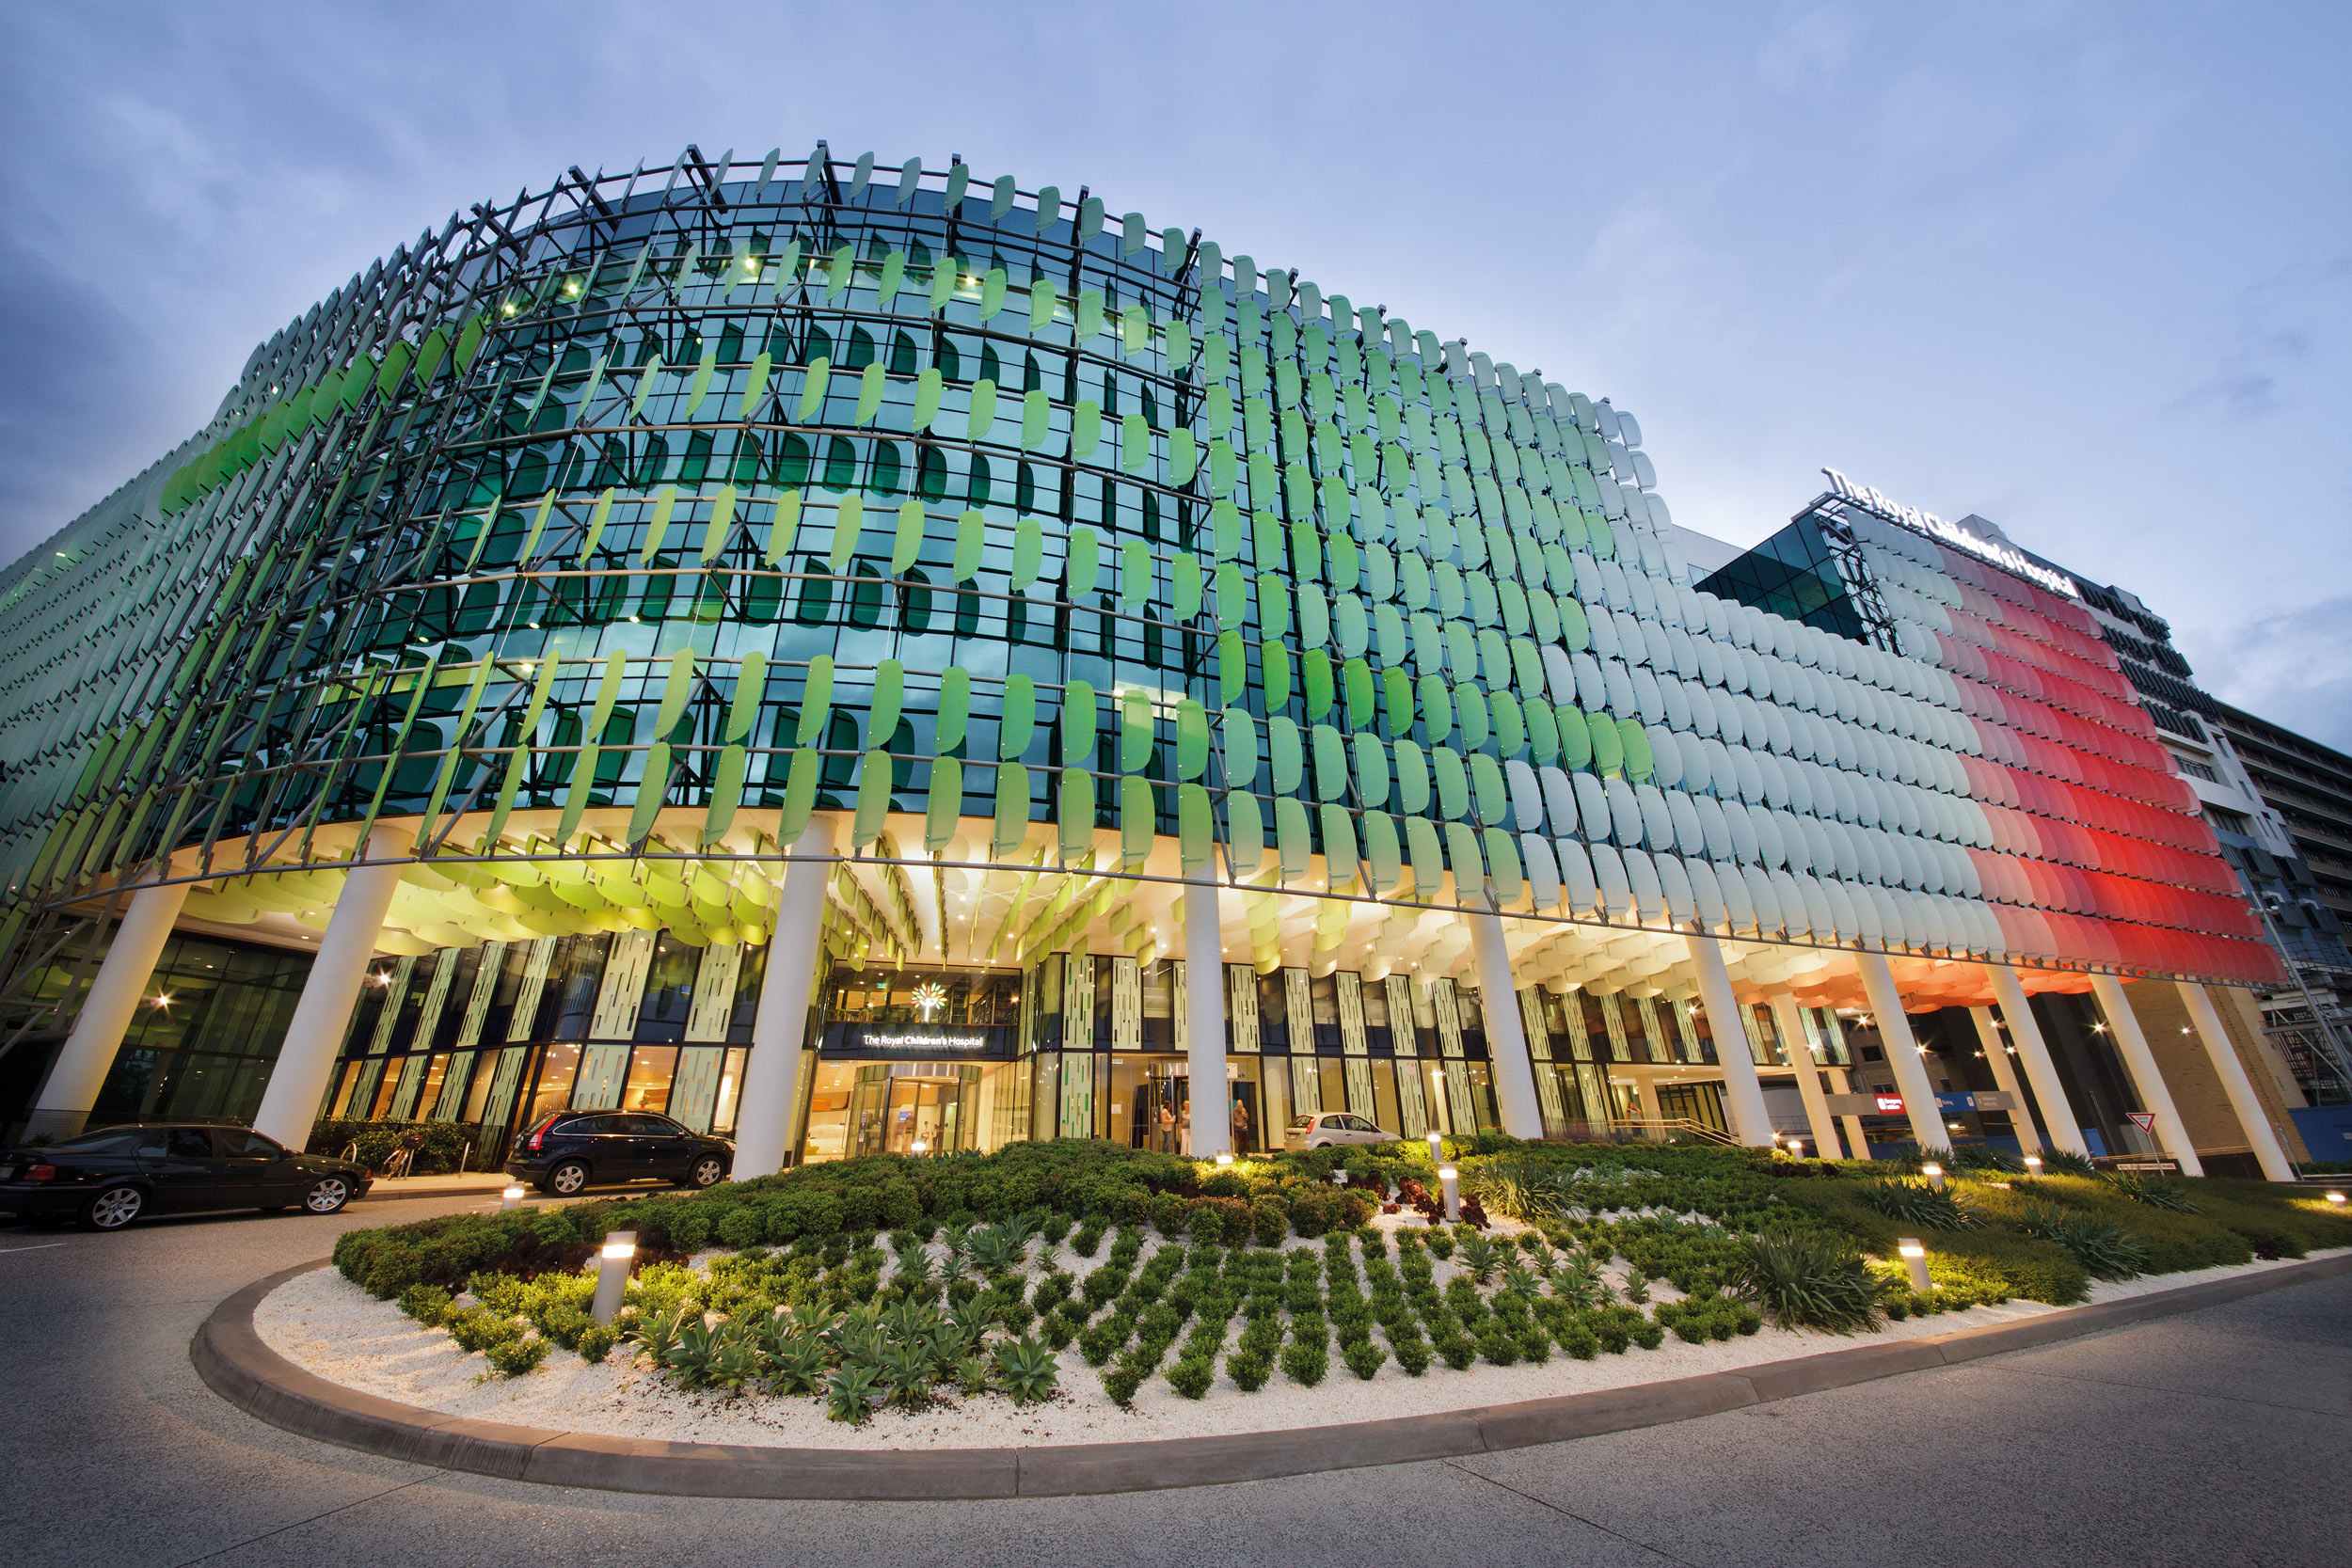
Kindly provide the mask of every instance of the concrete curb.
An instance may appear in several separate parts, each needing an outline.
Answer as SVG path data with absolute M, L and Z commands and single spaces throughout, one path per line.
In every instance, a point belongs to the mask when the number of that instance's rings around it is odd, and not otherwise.
M 1995 1355 L 2216 1306 L 2289 1285 L 2352 1273 L 2352 1252 L 2274 1270 L 2040 1315 L 2028 1320 L 1890 1343 L 1867 1344 L 1724 1372 L 1482 1408 L 1316 1428 L 1122 1443 L 933 1450 L 822 1449 L 673 1442 L 537 1429 L 453 1417 L 373 1397 L 315 1376 L 278 1354 L 258 1337 L 252 1315 L 269 1291 L 326 1260 L 278 1271 L 227 1298 L 197 1331 L 189 1354 L 201 1378 L 224 1399 L 271 1424 L 308 1436 L 398 1460 L 539 1483 L 661 1495 L 888 1500 L 1102 1494 L 1223 1483 L 1482 1453 L 1651 1426 Z

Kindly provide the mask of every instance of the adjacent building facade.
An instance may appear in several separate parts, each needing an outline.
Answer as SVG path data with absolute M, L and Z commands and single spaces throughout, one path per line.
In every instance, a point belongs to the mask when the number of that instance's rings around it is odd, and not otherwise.
M 49 1035 L 33 1128 L 178 1106 L 197 1056 L 228 1107 L 246 1039 L 275 1039 L 251 1111 L 262 1130 L 299 1143 L 320 1117 L 460 1119 L 486 1149 L 564 1105 L 656 1111 L 737 1137 L 739 1175 L 799 1160 L 1073 1135 L 1207 1151 L 1265 1147 L 1295 1115 L 1344 1107 L 1403 1132 L 1496 1127 L 1525 1137 L 1698 1131 L 1757 1145 L 1776 1135 L 1770 1088 L 1820 1149 L 1997 1131 L 2075 1149 L 2137 1114 L 2184 1168 L 2209 1152 L 2282 1177 L 2296 1140 L 2223 1009 L 2282 974 L 2199 804 L 2070 577 L 1844 483 L 1766 546 L 1694 579 L 1631 415 L 1184 230 L 967 168 L 809 160 L 707 158 L 555 187 L 421 235 L 259 348 L 212 425 L 0 579 L 8 951 L 25 1040 Z M 308 957 L 281 1026 L 169 1019 L 183 953 L 204 942 L 247 968 Z M 1991 1085 L 1938 1085 L 1908 1019 L 1970 1008 Z M 2114 1037 L 2072 1081 L 2042 1015 Z M 1851 1078 L 1874 1058 L 1894 1088 L 1872 1097 Z

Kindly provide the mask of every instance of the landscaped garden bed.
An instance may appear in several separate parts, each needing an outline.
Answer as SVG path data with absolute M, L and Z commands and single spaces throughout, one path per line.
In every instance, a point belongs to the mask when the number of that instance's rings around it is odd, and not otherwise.
M 1820 1165 L 1721 1148 L 1523 1145 L 1491 1136 L 1454 1145 L 1472 1223 L 1440 1222 L 1427 1151 L 1405 1145 L 1214 1164 L 1080 1142 L 1018 1145 L 993 1156 L 821 1164 L 699 1194 L 447 1218 L 343 1237 L 338 1269 L 282 1288 L 256 1318 L 266 1338 L 312 1370 L 376 1393 L 465 1414 L 628 1434 L 865 1446 L 1057 1441 L 1286 1427 L 1460 1407 L 1681 1376 L 1808 1353 L 1836 1342 L 1796 1331 L 1933 1333 L 2134 1288 L 2115 1282 L 2352 1245 L 2352 1222 L 2289 1190 L 2225 1180 L 2157 1183 L 1979 1168 L 1933 1187 L 1884 1165 Z M 612 1229 L 635 1231 L 640 1264 L 615 1324 L 591 1322 L 589 1253 Z M 1899 1236 L 1923 1240 L 1935 1290 L 1913 1292 L 1893 1255 Z

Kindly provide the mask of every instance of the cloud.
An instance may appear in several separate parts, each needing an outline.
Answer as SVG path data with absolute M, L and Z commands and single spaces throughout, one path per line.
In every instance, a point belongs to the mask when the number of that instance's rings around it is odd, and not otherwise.
M 2352 752 L 2352 593 L 2203 632 L 2185 631 L 2181 635 L 2201 686 L 2234 705 L 2337 749 Z

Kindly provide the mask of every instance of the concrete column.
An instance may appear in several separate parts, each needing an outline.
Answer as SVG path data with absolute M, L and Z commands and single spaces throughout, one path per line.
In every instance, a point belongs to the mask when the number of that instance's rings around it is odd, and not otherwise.
M 406 860 L 406 835 L 380 827 L 370 835 L 363 857 L 370 862 L 348 872 L 290 1022 L 253 1123 L 256 1130 L 294 1149 L 304 1149 L 348 1029 L 351 1016 Z
M 788 863 L 777 905 L 777 917 L 753 1030 L 753 1042 L 739 1106 L 733 1179 L 743 1180 L 775 1173 L 787 1164 L 793 1113 L 802 1093 L 801 1070 L 829 886 L 834 866 L 832 821 L 815 818 L 789 849 L 794 858 Z
M 1772 997 L 1771 1006 L 1776 1027 L 1789 1056 L 1807 1117 L 1817 1156 L 1834 1159 L 1837 1147 L 1836 1136 L 1797 1003 L 1785 993 Z
M 1840 1118 L 1846 1137 L 1851 1158 L 1863 1161 L 1871 1159 L 1865 1132 L 1859 1116 L 1848 1115 Z M 1853 1093 L 1850 1073 L 1844 1069 L 1833 1068 L 1829 1069 L 1831 1087 L 1837 1093 L 1842 1095 Z
M 2243 1064 L 2206 990 L 2192 981 L 2177 981 L 2176 987 L 2188 1009 L 2192 1021 L 2268 1181 L 2295 1182 L 2296 1176 L 2265 1115 Z
M 1186 984 L 1187 1057 L 1189 1078 L 1191 1154 L 1199 1159 L 1232 1150 L 1231 1094 L 1226 1074 L 1225 991 L 1222 966 L 1220 890 L 1215 881 L 1206 879 L 1190 884 L 1184 891 L 1183 913 Z
M 1543 1136 L 1541 1109 L 1500 914 L 1490 909 L 1468 911 L 1479 978 L 1481 1002 L 1498 1111 L 1505 1132 L 1519 1139 L 1537 1140 Z
M 1896 1078 L 1915 1140 L 1922 1150 L 1949 1148 L 1951 1143 L 1915 1039 L 1910 1028 L 1889 964 L 1883 953 L 1858 952 L 1858 965 L 1872 1011 L 1878 1022 L 1883 1051 Z
M 188 883 L 143 887 L 133 895 L 73 1026 L 27 1118 L 26 1134 L 66 1138 L 83 1131 L 95 1100 L 125 1037 L 161 953 L 187 895 Z
M 1988 1006 L 1977 1006 L 1970 1009 L 1983 1049 L 2000 1090 L 2014 1101 L 2015 1107 L 2010 1115 L 2020 1142 L 2022 1152 L 2031 1152 L 2041 1145 L 2041 1139 L 2004 1041 Z
M 1709 1022 L 1724 1081 L 1733 1132 L 1742 1145 L 1770 1148 L 1774 1134 L 1749 1048 L 1748 1036 L 1716 938 L 1704 932 L 1690 932 L 1684 940 L 1699 983 L 1700 999 Z
M 2027 999 L 2014 970 L 2006 964 L 1985 965 L 2012 1044 L 2016 1047 L 2040 1110 L 2043 1131 L 2054 1149 L 2087 1157 L 2090 1154 Z
M 2094 991 L 2145 1110 L 2153 1114 L 2159 1145 L 2179 1164 L 2183 1175 L 2202 1176 L 2203 1171 L 2120 980 L 2104 973 L 2093 976 Z

